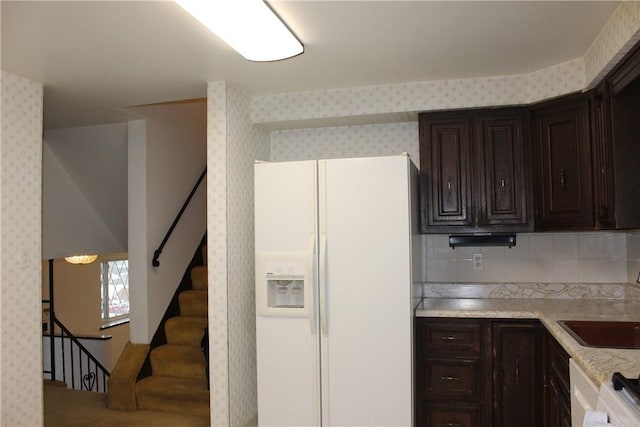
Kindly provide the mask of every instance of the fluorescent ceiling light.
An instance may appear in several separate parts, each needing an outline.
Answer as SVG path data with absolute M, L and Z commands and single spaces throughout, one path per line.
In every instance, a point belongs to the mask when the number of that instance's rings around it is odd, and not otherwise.
M 274 12 L 267 5 L 263 0 L 174 0 L 178 4 L 202 23 L 248 60 L 255 61 L 271 61 L 285 59 L 300 54 L 304 51 L 304 47 Z

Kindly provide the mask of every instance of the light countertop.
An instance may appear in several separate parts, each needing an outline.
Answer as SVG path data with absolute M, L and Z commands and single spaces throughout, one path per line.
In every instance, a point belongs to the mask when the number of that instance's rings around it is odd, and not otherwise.
M 598 320 L 621 321 L 640 321 L 640 304 L 637 300 L 571 299 L 544 299 L 522 298 L 517 299 L 481 298 L 474 299 L 456 298 L 424 298 L 416 310 L 416 317 L 442 317 L 516 319 L 538 319 L 557 340 L 598 387 L 603 383 L 610 382 L 613 372 L 620 372 L 627 377 L 637 378 L 640 373 L 640 350 L 601 348 L 586 347 L 581 345 L 558 324 L 558 320 Z

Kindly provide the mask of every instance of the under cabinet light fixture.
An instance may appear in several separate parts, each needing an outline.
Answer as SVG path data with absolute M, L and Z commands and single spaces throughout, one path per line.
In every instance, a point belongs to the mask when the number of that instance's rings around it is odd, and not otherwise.
M 175 2 L 198 20 L 248 60 L 253 61 L 275 61 L 289 58 L 303 53 L 304 47 L 268 5 L 262 0 L 175 0 Z

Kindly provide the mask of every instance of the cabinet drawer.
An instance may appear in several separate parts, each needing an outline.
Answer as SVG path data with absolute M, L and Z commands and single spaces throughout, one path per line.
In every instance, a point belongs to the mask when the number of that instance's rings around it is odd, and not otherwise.
M 420 337 L 425 356 L 429 356 L 439 352 L 452 353 L 478 354 L 480 350 L 480 323 L 476 320 L 469 319 L 459 320 L 432 321 L 421 319 L 427 323 L 422 329 L 423 335 Z
M 449 397 L 474 398 L 478 396 L 479 372 L 478 360 L 426 359 L 425 380 L 426 389 L 424 391 L 428 397 Z
M 480 427 L 480 422 L 479 417 L 480 413 L 478 407 L 440 405 L 434 404 L 428 404 L 426 411 L 425 422 L 425 427 Z

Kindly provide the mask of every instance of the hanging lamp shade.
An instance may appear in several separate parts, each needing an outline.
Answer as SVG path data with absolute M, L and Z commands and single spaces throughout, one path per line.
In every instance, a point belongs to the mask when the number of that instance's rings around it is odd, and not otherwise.
M 65 261 L 66 261 L 71 264 L 82 265 L 87 264 L 91 264 L 97 259 L 98 255 L 77 255 L 73 256 L 65 257 Z

